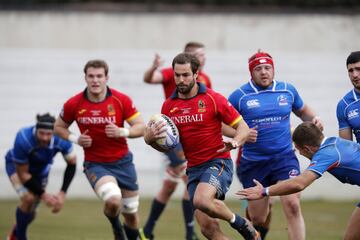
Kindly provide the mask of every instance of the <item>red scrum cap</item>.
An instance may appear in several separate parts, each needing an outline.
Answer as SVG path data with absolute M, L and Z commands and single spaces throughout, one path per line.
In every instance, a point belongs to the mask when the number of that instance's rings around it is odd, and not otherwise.
M 254 68 L 258 65 L 263 64 L 270 64 L 274 69 L 274 64 L 271 55 L 265 52 L 261 52 L 260 48 L 258 51 L 258 52 L 251 56 L 248 61 L 249 67 L 249 71 L 252 72 Z

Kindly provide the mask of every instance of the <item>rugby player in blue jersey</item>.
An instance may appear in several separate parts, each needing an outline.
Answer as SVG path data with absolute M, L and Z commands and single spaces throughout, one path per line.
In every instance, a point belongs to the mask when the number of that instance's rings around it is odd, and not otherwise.
M 47 206 L 51 207 L 53 213 L 59 212 L 63 206 L 66 192 L 75 174 L 76 168 L 76 157 L 71 143 L 60 138 L 53 133 L 55 118 L 48 113 L 41 115 L 37 115 L 37 122 L 35 126 L 26 127 L 19 130 L 16 136 L 13 148 L 8 151 L 5 157 L 6 163 L 6 171 L 13 186 L 20 198 L 20 203 L 16 210 L 16 223 L 13 229 L 8 236 L 8 240 L 27 240 L 26 234 L 28 226 L 34 219 L 36 214 L 36 209 L 41 200 L 45 202 Z M 50 168 L 53 162 L 53 158 L 59 152 L 61 152 L 67 164 L 61 189 L 56 195 L 46 192 L 45 188 L 47 184 Z
M 351 91 L 346 94 L 339 102 L 337 106 L 337 116 L 339 128 L 339 136 L 349 140 L 353 140 L 353 134 L 354 134 L 358 143 L 360 142 L 360 51 L 355 51 L 350 54 L 347 59 L 346 64 L 350 80 L 354 87 Z
M 291 137 L 290 116 L 293 111 L 297 116 L 304 121 L 313 121 L 316 125 L 322 129 L 322 123 L 309 106 L 304 103 L 294 86 L 288 83 L 274 80 L 274 65 L 272 57 L 267 53 L 259 51 L 249 58 L 249 70 L 251 74 L 251 78 L 249 82 L 241 86 L 232 93 L 229 97 L 230 103 L 237 109 L 251 129 L 250 138 L 253 138 L 253 142 L 248 142 L 244 144 L 240 161 L 237 167 L 237 174 L 244 188 L 246 188 L 254 186 L 253 179 L 258 179 L 265 187 L 276 183 L 296 176 L 300 174 L 300 169 L 298 160 L 294 152 Z M 292 194 L 281 197 L 281 202 L 288 224 L 288 238 L 292 240 L 301 240 L 305 239 L 305 226 L 300 206 L 300 194 Z M 268 197 L 258 200 L 248 202 L 248 212 L 251 220 L 264 239 L 268 230 L 267 225 L 267 217 L 270 211 L 270 199 Z
M 260 182 L 253 180 L 257 186 L 238 191 L 237 193 L 241 198 L 250 200 L 261 199 L 268 196 L 274 196 L 291 194 L 299 192 L 303 190 L 317 179 L 321 177 L 323 173 L 327 171 L 343 183 L 346 183 L 360 186 L 360 145 L 354 142 L 337 137 L 332 137 L 326 138 L 318 127 L 314 124 L 310 122 L 304 122 L 297 127 L 293 134 L 293 139 L 295 146 L 299 151 L 301 155 L 305 156 L 311 160 L 309 167 L 300 175 L 291 179 L 284 181 L 278 183 L 264 188 Z M 360 203 L 358 203 L 349 221 L 344 237 L 345 240 L 351 240 L 360 239 Z

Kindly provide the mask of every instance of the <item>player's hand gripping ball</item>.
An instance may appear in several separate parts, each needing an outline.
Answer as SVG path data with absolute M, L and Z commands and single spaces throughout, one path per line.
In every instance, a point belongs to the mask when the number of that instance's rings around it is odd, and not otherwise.
M 161 121 L 166 123 L 166 129 L 165 136 L 162 138 L 156 140 L 156 144 L 162 148 L 168 150 L 176 147 L 179 143 L 179 133 L 177 128 L 173 121 L 167 116 L 163 114 L 156 114 L 152 116 L 151 115 L 150 121 L 156 122 Z

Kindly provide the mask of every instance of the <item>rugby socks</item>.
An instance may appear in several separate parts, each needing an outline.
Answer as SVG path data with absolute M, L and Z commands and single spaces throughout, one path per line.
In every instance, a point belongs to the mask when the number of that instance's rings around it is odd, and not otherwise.
M 112 226 L 113 232 L 115 236 L 115 239 L 120 240 L 126 240 L 126 238 L 124 234 L 122 226 L 118 216 L 114 217 L 110 217 L 105 214 L 105 215 L 108 219 L 110 222 Z
M 182 202 L 182 208 L 184 217 L 186 232 L 186 239 L 189 240 L 189 239 L 191 240 L 193 235 L 194 229 L 194 221 L 192 204 L 191 204 L 190 200 L 183 199 Z
M 139 235 L 139 233 L 138 229 L 133 229 L 124 224 L 123 227 L 124 225 L 124 229 L 128 240 L 137 240 Z
M 23 212 L 19 207 L 16 210 L 16 236 L 18 240 L 27 240 L 26 234 L 28 225 L 31 223 L 34 218 L 34 212 L 28 213 Z
M 268 228 L 262 226 L 258 226 L 254 225 L 255 229 L 259 232 L 262 240 L 264 240 L 269 230 Z
M 256 234 L 256 230 L 250 225 L 248 225 L 252 223 L 246 221 L 246 220 L 237 214 L 234 214 L 234 217 L 230 220 L 230 224 L 232 228 L 236 229 L 246 240 L 253 240 Z
M 155 198 L 152 203 L 150 214 L 146 223 L 143 229 L 144 231 L 145 236 L 149 237 L 150 236 L 151 236 L 157 220 L 158 220 L 164 209 L 166 205 L 160 202 Z

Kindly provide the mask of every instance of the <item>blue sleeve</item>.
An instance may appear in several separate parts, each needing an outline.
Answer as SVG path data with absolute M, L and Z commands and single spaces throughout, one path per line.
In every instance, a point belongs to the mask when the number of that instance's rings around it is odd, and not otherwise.
M 17 133 L 15 140 L 13 151 L 13 159 L 15 163 L 21 164 L 25 164 L 29 163 L 29 161 L 28 154 L 31 148 L 31 146 L 29 142 L 28 142 L 26 138 L 23 134 L 25 134 L 21 131 Z
M 311 162 L 309 166 L 306 170 L 309 170 L 314 172 L 321 176 L 323 175 L 323 173 L 335 166 L 339 163 L 339 159 L 340 157 L 338 153 L 335 148 L 336 147 L 330 146 L 332 147 L 327 147 L 318 151 L 313 157 Z
M 64 140 L 57 136 L 55 136 L 58 140 L 58 146 L 63 156 L 65 156 L 71 152 L 73 151 L 73 144 L 70 142 L 66 140 Z
M 337 116 L 338 124 L 339 129 L 350 128 L 350 126 L 345 115 L 345 111 L 346 105 L 342 99 L 338 104 L 337 107 L 336 112 Z
M 239 113 L 241 109 L 240 110 L 240 105 L 239 101 L 243 94 L 242 93 L 239 89 L 237 89 L 232 93 L 231 93 L 228 99 L 228 100 Z
M 298 92 L 294 86 L 288 83 L 287 84 L 287 90 L 288 90 L 292 93 L 293 97 L 293 101 L 292 110 L 295 111 L 301 109 L 304 105 L 304 103 Z

